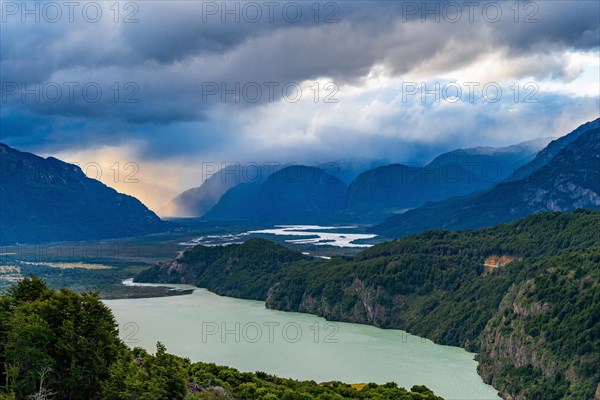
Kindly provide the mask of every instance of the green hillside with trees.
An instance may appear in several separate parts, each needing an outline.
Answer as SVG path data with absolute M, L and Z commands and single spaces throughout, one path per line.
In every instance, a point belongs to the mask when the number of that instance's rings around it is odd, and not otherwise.
M 175 261 L 156 266 L 139 275 L 137 281 L 189 283 L 229 296 L 265 300 L 268 308 L 313 313 L 332 320 L 369 324 L 381 327 L 402 329 L 444 344 L 460 346 L 479 353 L 481 375 L 503 393 L 523 396 L 528 399 L 591 399 L 600 378 L 600 211 L 577 210 L 571 213 L 538 213 L 519 221 L 488 228 L 461 232 L 431 231 L 374 246 L 351 257 L 337 257 L 327 260 L 302 257 L 298 252 L 294 261 L 292 251 L 260 239 L 252 239 L 243 244 L 210 249 L 199 246 L 187 251 Z M 513 261 L 491 271 L 484 266 L 486 258 L 504 256 Z

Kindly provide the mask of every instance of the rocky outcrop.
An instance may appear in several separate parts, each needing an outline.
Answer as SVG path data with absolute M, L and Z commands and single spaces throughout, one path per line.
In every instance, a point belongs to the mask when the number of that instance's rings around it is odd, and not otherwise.
M 355 299 L 353 303 L 345 307 L 338 303 L 330 304 L 329 300 L 324 296 L 313 296 L 307 293 L 304 293 L 298 305 L 287 303 L 281 301 L 282 296 L 276 292 L 283 288 L 279 282 L 270 288 L 266 301 L 266 307 L 268 308 L 309 313 L 318 315 L 327 319 L 363 324 L 367 324 L 379 327 L 390 327 L 390 309 L 384 305 L 393 302 L 400 302 L 399 298 L 392 300 L 383 288 L 366 286 L 362 281 L 356 278 L 350 287 L 343 289 Z
M 497 384 L 494 375 L 508 364 L 516 368 L 531 365 L 539 370 L 548 378 L 552 377 L 556 372 L 558 368 L 557 362 L 545 352 L 541 351 L 545 340 L 544 336 L 536 338 L 525 332 L 520 319 L 537 316 L 549 311 L 551 305 L 534 302 L 530 304 L 521 303 L 518 299 L 523 297 L 528 287 L 535 285 L 535 281 L 527 281 L 519 289 L 513 288 L 504 298 L 495 317 L 487 323 L 481 335 L 481 352 L 489 363 L 480 365 L 479 371 L 485 379 L 493 384 Z
M 536 280 L 530 279 L 512 287 L 502 301 L 496 314 L 486 325 L 480 336 L 480 346 L 478 371 L 485 381 L 500 389 L 504 399 L 527 400 L 531 385 L 536 381 L 543 385 L 547 382 L 566 381 L 565 387 L 581 386 L 581 366 L 596 362 L 586 357 L 573 354 L 569 356 L 552 349 L 552 331 L 535 329 L 546 316 L 551 320 L 556 319 L 552 303 L 530 300 L 536 297 Z M 576 391 L 563 398 L 567 400 L 584 399 L 588 397 Z M 514 383 L 515 377 L 525 379 L 528 387 Z M 570 280 L 576 280 L 573 273 L 564 273 L 565 277 Z M 585 275 L 579 282 L 590 281 Z M 549 274 L 555 274 L 556 270 L 550 269 Z M 557 292 L 557 302 L 561 296 Z

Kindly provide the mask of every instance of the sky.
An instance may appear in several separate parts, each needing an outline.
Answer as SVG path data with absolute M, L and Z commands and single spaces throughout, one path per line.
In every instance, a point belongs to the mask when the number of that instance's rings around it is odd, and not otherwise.
M 0 141 L 18 149 L 77 163 L 90 175 L 125 193 L 136 196 L 155 211 L 180 192 L 199 185 L 215 165 L 243 163 L 315 164 L 340 160 L 367 164 L 375 159 L 390 162 L 426 162 L 444 151 L 481 145 L 504 146 L 539 137 L 560 136 L 600 116 L 600 1 L 406 1 L 244 2 L 150 1 L 0 2 Z

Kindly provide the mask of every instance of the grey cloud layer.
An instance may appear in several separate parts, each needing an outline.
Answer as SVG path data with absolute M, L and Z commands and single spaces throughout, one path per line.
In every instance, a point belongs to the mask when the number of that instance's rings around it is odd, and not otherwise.
M 502 4 L 503 16 L 497 24 L 486 21 L 480 12 L 486 2 L 481 2 L 472 24 L 464 8 L 459 23 L 433 22 L 434 16 L 428 15 L 426 24 L 403 2 L 336 2 L 336 23 L 314 22 L 310 3 L 302 3 L 304 17 L 292 24 L 276 12 L 273 24 L 264 15 L 258 23 L 220 23 L 215 15 L 203 20 L 206 5 L 196 2 L 139 2 L 138 24 L 115 23 L 108 17 L 94 24 L 79 20 L 74 23 L 22 23 L 10 17 L 2 27 L 0 65 L 2 76 L 2 139 L 25 144 L 51 144 L 58 147 L 85 146 L 104 140 L 125 141 L 137 138 L 147 141 L 151 154 L 165 149 L 165 135 L 178 139 L 166 147 L 173 153 L 191 151 L 191 144 L 210 148 L 232 143 L 236 138 L 236 126 L 214 120 L 213 110 L 222 106 L 219 96 L 203 97 L 204 82 L 224 82 L 231 88 L 235 82 L 296 82 L 328 76 L 339 84 L 358 83 L 376 65 L 384 65 L 389 73 L 399 75 L 416 70 L 427 70 L 431 75 L 468 65 L 487 54 L 502 48 L 509 57 L 540 55 L 535 63 L 523 61 L 513 69 L 514 77 L 527 76 L 572 80 L 563 61 L 548 55 L 557 51 L 598 49 L 599 45 L 599 4 L 595 2 L 537 2 L 536 23 L 515 22 L 507 3 Z M 99 102 L 70 101 L 65 94 L 56 102 L 25 101 L 18 95 L 6 96 L 7 83 L 32 83 L 97 82 L 104 90 Z M 121 96 L 127 93 L 122 86 L 132 81 L 138 89 L 134 104 L 115 100 L 109 88 L 115 81 L 121 85 Z M 264 106 L 268 96 L 262 96 L 257 104 L 243 102 L 231 105 L 231 118 L 252 108 Z M 524 1 L 518 18 L 523 19 L 528 13 Z

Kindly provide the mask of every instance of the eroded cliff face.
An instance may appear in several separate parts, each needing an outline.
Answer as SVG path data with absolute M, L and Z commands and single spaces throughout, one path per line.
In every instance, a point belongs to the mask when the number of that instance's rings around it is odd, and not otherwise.
M 534 278 L 512 286 L 503 299 L 496 314 L 486 325 L 480 336 L 480 346 L 478 371 L 485 381 L 499 389 L 504 399 L 511 400 L 528 400 L 532 384 L 541 386 L 548 385 L 552 382 L 563 382 L 563 387 L 571 390 L 561 398 L 569 400 L 587 399 L 590 394 L 580 387 L 596 387 L 597 382 L 589 382 L 582 384 L 582 371 L 587 368 L 598 368 L 597 356 L 583 355 L 579 348 L 572 356 L 565 356 L 562 351 L 553 344 L 552 332 L 543 321 L 556 322 L 556 332 L 562 328 L 557 323 L 571 308 L 566 309 L 561 303 L 563 297 L 559 293 L 542 295 Z M 598 283 L 589 275 L 577 277 L 575 273 L 569 272 L 561 276 L 567 283 L 583 294 L 600 290 Z M 548 274 L 558 275 L 557 281 L 559 285 L 566 285 L 560 282 L 560 274 L 550 267 Z M 577 347 L 577 339 L 573 337 L 573 346 Z M 527 384 L 519 384 L 515 379 L 523 380 Z M 590 334 L 594 334 L 594 330 L 590 328 Z M 573 313 L 578 311 L 573 307 Z
M 173 284 L 195 284 L 196 272 L 190 265 L 185 262 L 181 254 L 176 259 L 168 261 L 160 262 L 153 268 L 150 270 L 146 271 L 147 279 L 141 279 L 141 281 L 146 282 L 168 283 Z M 140 279 L 139 277 L 135 279 Z
M 535 286 L 535 281 L 530 280 L 517 287 L 512 287 L 503 300 L 496 315 L 487 323 L 480 337 L 481 349 L 478 358 L 480 362 L 478 371 L 485 381 L 496 387 L 504 387 L 505 383 L 500 376 L 503 370 L 509 366 L 519 368 L 531 365 L 541 371 L 545 377 L 551 379 L 559 367 L 557 362 L 543 350 L 544 337 L 536 338 L 527 332 L 523 324 L 523 319 L 539 316 L 549 311 L 551 305 L 545 303 L 535 302 L 527 304 L 520 301 L 528 290 Z M 528 397 L 521 393 L 513 393 L 503 389 L 502 394 L 505 399 L 516 400 L 524 400 Z
M 392 300 L 387 292 L 381 287 L 374 287 L 366 286 L 360 279 L 355 278 L 351 286 L 344 289 L 346 297 L 354 299 L 353 301 L 340 303 L 336 302 L 332 304 L 325 296 L 312 296 L 306 293 L 303 294 L 300 301 L 297 305 L 291 302 L 282 302 L 280 298 L 273 295 L 280 287 L 279 282 L 270 289 L 266 301 L 267 308 L 303 312 L 319 315 L 326 319 L 371 325 L 388 328 L 393 327 L 390 317 L 392 307 L 386 306 L 392 302 L 398 303 L 399 299 Z
M 172 283 L 185 284 L 193 284 L 194 282 L 188 280 L 188 276 L 186 273 L 189 269 L 189 265 L 182 262 L 181 257 L 179 257 L 172 261 L 161 263 L 161 267 L 163 268 L 163 272 L 166 276 L 166 279 Z

